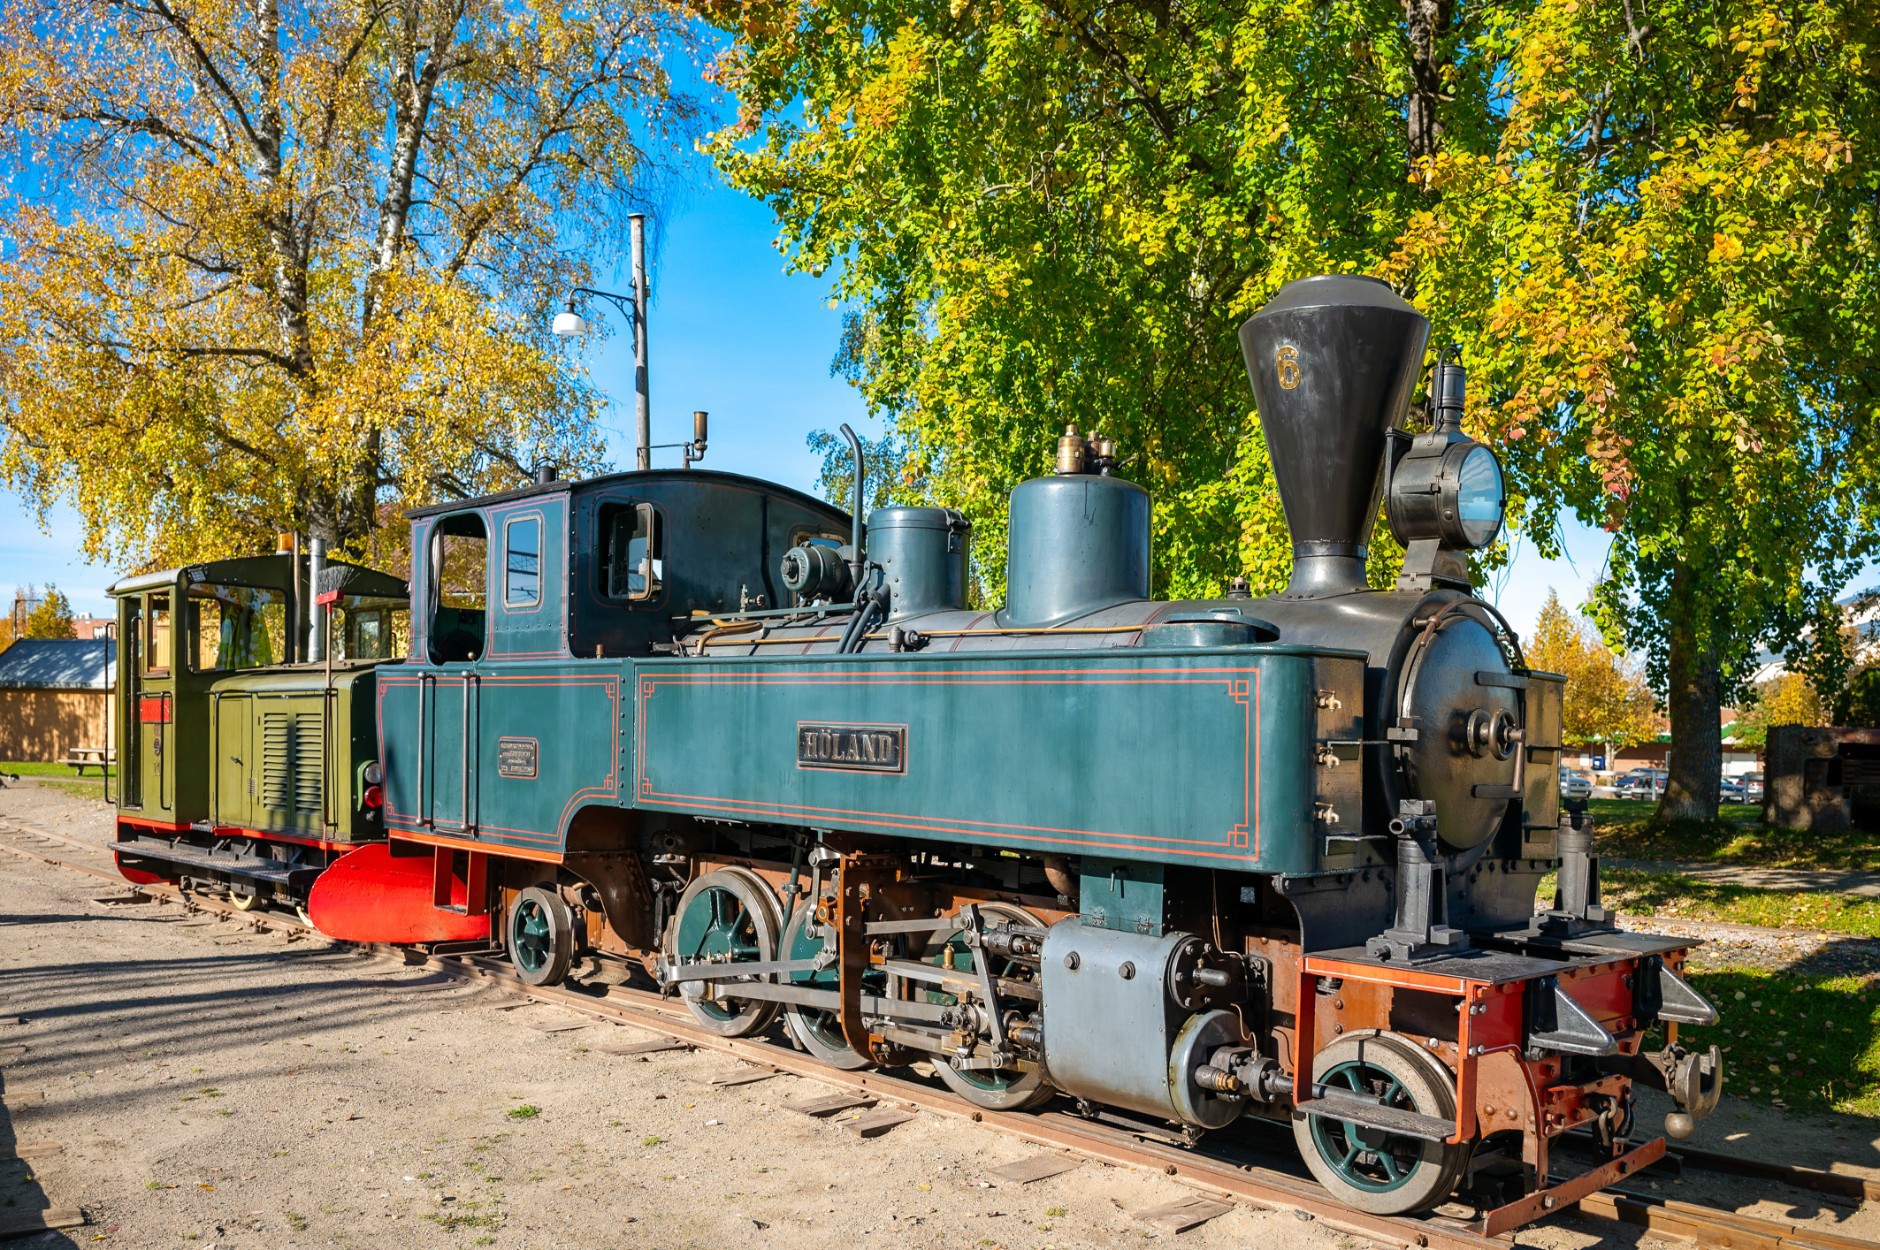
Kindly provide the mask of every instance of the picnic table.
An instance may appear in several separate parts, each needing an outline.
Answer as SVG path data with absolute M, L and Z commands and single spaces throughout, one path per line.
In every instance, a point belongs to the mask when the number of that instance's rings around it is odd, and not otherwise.
M 68 754 L 63 762 L 72 767 L 82 777 L 87 767 L 99 767 L 102 776 L 108 768 L 115 765 L 115 752 L 113 748 L 99 747 L 75 747 Z

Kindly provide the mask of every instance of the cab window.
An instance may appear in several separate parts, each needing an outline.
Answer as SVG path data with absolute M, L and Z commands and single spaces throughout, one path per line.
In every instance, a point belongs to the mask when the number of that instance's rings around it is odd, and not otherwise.
M 503 601 L 505 607 L 524 608 L 537 606 L 540 602 L 540 568 L 542 524 L 537 516 L 509 520 L 504 527 L 505 560 Z
M 146 661 L 146 671 L 152 673 L 167 673 L 171 666 L 171 596 L 167 592 L 148 596 Z
M 189 587 L 186 599 L 194 640 L 193 669 L 199 672 L 224 672 L 268 666 L 284 661 L 287 650 L 287 615 L 285 592 L 270 588 L 197 584 Z
M 790 546 L 807 545 L 823 547 L 833 550 L 840 548 L 849 542 L 849 534 L 798 527 L 790 531 Z
M 651 602 L 662 597 L 664 578 L 663 543 L 663 520 L 655 507 L 643 504 L 606 504 L 599 512 L 601 560 L 600 564 L 601 596 L 609 600 L 623 602 Z
M 432 663 L 477 661 L 484 652 L 487 610 L 487 534 L 482 518 L 474 513 L 449 517 L 439 522 L 433 534 L 430 553 L 431 617 L 428 635 Z
M 409 646 L 409 605 L 402 599 L 346 595 L 333 608 L 333 653 L 336 660 L 382 660 L 406 654 Z

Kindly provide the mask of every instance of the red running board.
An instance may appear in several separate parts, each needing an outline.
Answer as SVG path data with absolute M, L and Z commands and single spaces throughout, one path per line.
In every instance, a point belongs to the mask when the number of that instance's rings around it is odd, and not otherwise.
M 489 915 L 466 915 L 467 890 L 462 879 L 451 879 L 451 909 L 440 908 L 433 903 L 434 855 L 393 856 L 387 843 L 371 843 L 350 852 L 331 864 L 313 884 L 307 909 L 314 926 L 329 937 L 356 942 L 411 944 L 488 939 L 490 932 Z

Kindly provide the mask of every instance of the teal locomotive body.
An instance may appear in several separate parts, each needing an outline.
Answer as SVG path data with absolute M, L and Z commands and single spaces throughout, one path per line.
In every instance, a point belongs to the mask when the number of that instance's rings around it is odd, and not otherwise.
M 1667 1089 L 1678 1134 L 1717 1102 L 1721 1059 L 1679 1046 L 1675 1029 L 1716 1018 L 1680 974 L 1687 944 L 1619 931 L 1599 901 L 1589 827 L 1556 796 L 1562 679 L 1529 668 L 1512 629 L 1471 588 L 1466 554 L 1493 541 L 1503 507 L 1494 455 L 1461 432 L 1462 371 L 1437 363 L 1425 433 L 1404 431 L 1429 325 L 1384 286 L 1363 278 L 1295 282 L 1242 328 L 1243 346 L 1294 542 L 1294 579 L 1281 595 L 1168 602 L 1150 596 L 1149 496 L 1119 476 L 1114 445 L 1067 430 L 1053 472 L 1013 493 L 1004 605 L 969 606 L 971 526 L 945 508 L 885 507 L 862 523 L 860 445 L 851 512 L 760 480 L 687 469 L 565 481 L 414 511 L 411 654 L 377 676 L 376 705 L 388 841 L 342 858 L 313 888 L 313 921 L 337 937 L 416 941 L 438 913 L 485 929 L 529 982 L 559 981 L 587 959 L 631 959 L 711 1029 L 741 1036 L 782 1024 L 795 1043 L 837 1067 L 926 1062 L 960 1096 L 992 1109 L 1029 1108 L 1060 1094 L 1201 1133 L 1256 1117 L 1291 1124 L 1312 1172 L 1340 1199 L 1372 1211 L 1420 1211 L 1466 1189 L 1495 1231 L 1650 1162 L 1664 1141 L 1632 1142 L 1634 1084 Z M 1408 554 L 1393 588 L 1365 584 L 1366 542 L 1382 504 Z M 1570 1181 L 1553 1182 L 1548 1144 L 1574 1127 L 1592 1130 L 1607 1157 Z M 1538 882 L 1558 871 L 1558 896 L 1537 901 Z

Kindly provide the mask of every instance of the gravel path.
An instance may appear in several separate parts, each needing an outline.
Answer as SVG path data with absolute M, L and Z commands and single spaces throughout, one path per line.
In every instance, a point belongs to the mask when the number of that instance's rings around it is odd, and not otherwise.
M 428 975 L 311 937 L 294 941 L 157 905 L 113 908 L 93 901 L 111 888 L 68 871 L 0 854 L 0 1155 L 19 1142 L 56 1144 L 60 1152 L 0 1167 L 0 1204 L 85 1208 L 90 1226 L 8 1245 L 249 1249 L 288 1247 L 734 1247 L 859 1246 L 1055 1250 L 1172 1240 L 1136 1214 L 1192 1195 L 1169 1178 L 1090 1163 L 1023 1187 L 998 1180 L 989 1169 L 1040 1152 L 960 1120 L 921 1114 L 872 1141 L 781 1106 L 831 1088 L 787 1075 L 725 1089 L 706 1082 L 740 1065 L 719 1054 L 679 1051 L 626 1059 L 599 1049 L 647 1035 Z M 1880 1176 L 1880 1132 L 1861 1120 L 1787 1117 L 1729 1098 L 1695 1144 Z M 1880 1217 L 1794 1190 L 1697 1174 L 1639 1183 L 1668 1195 L 1875 1236 Z M 1240 1208 L 1179 1237 L 1190 1247 L 1352 1247 L 1362 1244 L 1287 1214 Z M 61 793 L 0 790 L 0 818 L 97 841 L 109 836 L 109 809 Z M 1599 1243 L 1600 1226 L 1568 1220 L 1520 1236 L 1537 1250 L 1576 1250 Z M 1651 1129 L 1664 1111 L 1646 1103 L 1640 1123 Z
M 1880 940 L 1814 930 L 1780 929 L 1666 917 L 1620 914 L 1619 921 L 1623 927 L 1703 942 L 1691 954 L 1690 965 L 1695 971 L 1730 968 L 1819 976 L 1880 976 Z
M 17 1142 L 56 1142 L 61 1151 L 0 1171 L 0 1204 L 85 1208 L 92 1226 L 9 1245 L 257 1248 L 288 1247 L 758 1247 L 807 1245 L 1099 1247 L 1166 1237 L 1134 1214 L 1192 1195 L 1172 1179 L 1089 1163 L 1025 1187 L 999 1181 L 987 1170 L 1040 1152 L 962 1121 L 922 1114 L 874 1140 L 780 1106 L 831 1088 L 787 1075 L 727 1089 L 706 1082 L 741 1065 L 713 1052 L 674 1051 L 635 1060 L 599 1051 L 646 1035 L 416 972 L 312 938 L 293 942 L 157 905 L 112 909 L 92 901 L 101 888 L 69 872 L 8 857 L 0 868 L 0 1021 L 0 1069 L 0 1155 Z M 1339 1237 L 1290 1216 L 1238 1208 L 1181 1238 L 1192 1247 L 1337 1246 Z M 400 989 L 414 979 L 438 989 Z

